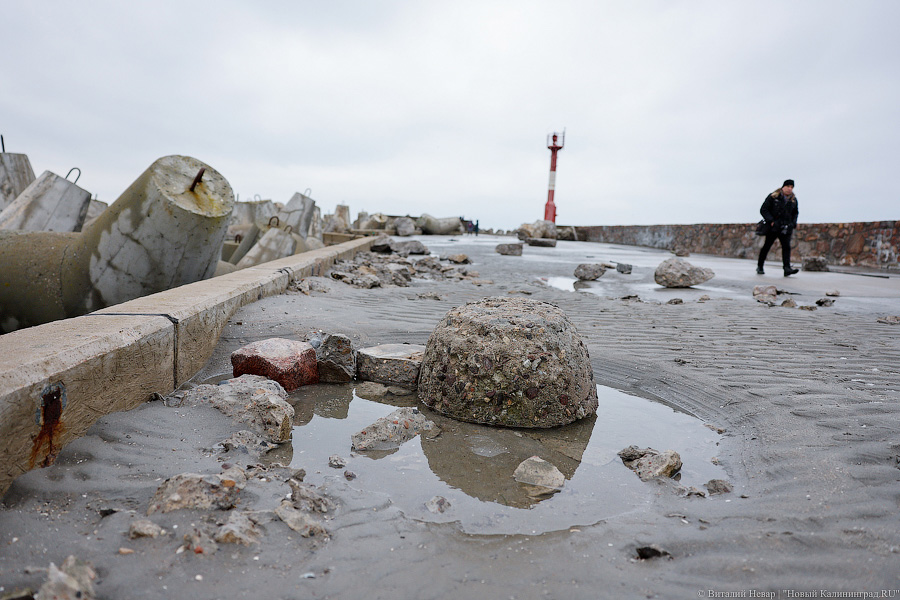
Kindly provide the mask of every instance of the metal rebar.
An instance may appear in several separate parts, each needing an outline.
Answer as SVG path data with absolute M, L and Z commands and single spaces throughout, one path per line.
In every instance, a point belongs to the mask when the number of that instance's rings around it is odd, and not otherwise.
M 202 177 L 205 172 L 205 168 L 201 168 L 194 179 L 189 189 L 189 191 L 194 192 L 194 190 L 196 186 L 200 181 Z

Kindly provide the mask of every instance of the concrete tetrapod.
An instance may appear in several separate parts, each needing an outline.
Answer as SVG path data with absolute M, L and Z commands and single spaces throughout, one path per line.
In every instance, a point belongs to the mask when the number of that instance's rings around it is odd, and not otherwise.
M 0 152 L 0 211 L 4 210 L 11 203 L 36 179 L 27 155 L 23 154 Z
M 6 331 L 84 314 L 115 304 L 211 277 L 216 268 L 234 200 L 231 186 L 218 172 L 195 158 L 180 156 L 167 156 L 157 160 L 105 211 L 79 234 L 44 232 L 0 232 L 0 263 L 4 267 L 0 276 L 0 330 Z
M 91 194 L 74 183 L 49 171 L 44 171 L 41 176 L 34 181 L 8 206 L 0 212 L 0 230 L 76 232 L 81 231 L 91 202 Z

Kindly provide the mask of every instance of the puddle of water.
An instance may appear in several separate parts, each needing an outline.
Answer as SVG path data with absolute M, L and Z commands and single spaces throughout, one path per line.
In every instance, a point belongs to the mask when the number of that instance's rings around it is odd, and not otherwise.
M 266 462 L 279 462 L 307 470 L 307 481 L 318 484 L 330 478 L 342 478 L 345 469 L 358 475 L 349 485 L 364 492 L 386 496 L 411 518 L 432 522 L 456 522 L 468 533 L 487 534 L 540 533 L 588 524 L 645 507 L 659 490 L 653 483 L 645 483 L 623 465 L 616 452 L 629 445 L 676 450 L 682 457 L 681 485 L 701 487 L 712 478 L 728 478 L 722 468 L 711 463 L 721 437 L 693 417 L 662 404 L 598 385 L 599 415 L 564 427 L 545 430 L 505 429 L 460 422 L 444 417 L 417 403 L 414 395 L 400 398 L 393 404 L 367 400 L 356 395 L 354 385 L 324 385 L 302 388 L 290 395 L 296 411 L 292 443 L 266 455 Z M 394 451 L 351 453 L 350 436 L 393 411 L 399 406 L 416 406 L 443 430 L 436 439 L 415 438 Z M 529 496 L 522 485 L 513 479 L 513 471 L 523 460 L 536 455 L 554 464 L 567 477 L 562 491 L 539 500 Z M 432 514 L 425 506 L 435 495 L 445 497 L 451 505 L 444 513 Z M 332 454 L 348 459 L 346 468 L 332 470 L 325 466 Z

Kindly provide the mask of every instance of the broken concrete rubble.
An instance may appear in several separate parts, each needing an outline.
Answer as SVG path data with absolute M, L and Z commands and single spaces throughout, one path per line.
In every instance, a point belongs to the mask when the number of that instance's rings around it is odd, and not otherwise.
M 377 246 L 373 244 L 373 249 L 378 248 L 381 252 L 360 252 L 353 259 L 337 261 L 327 275 L 332 278 L 357 287 L 366 288 L 391 286 L 408 287 L 414 278 L 438 281 L 453 279 L 477 281 L 478 274 L 464 265 L 454 265 L 442 264 L 436 257 L 409 258 L 392 253 L 392 240 L 386 238 L 376 240 Z
M 593 263 L 584 263 L 577 266 L 574 272 L 574 276 L 578 279 L 584 281 L 590 281 L 595 280 L 602 276 L 606 272 L 606 268 L 604 265 Z
M 496 252 L 502 255 L 518 256 L 522 256 L 523 247 L 523 243 L 505 243 L 503 244 L 498 244 L 495 249 Z
M 360 380 L 371 381 L 388 385 L 395 385 L 415 389 L 425 346 L 410 344 L 385 344 L 357 350 L 357 375 Z
M 540 497 L 555 493 L 561 489 L 565 482 L 565 475 L 554 465 L 537 456 L 532 456 L 518 465 L 513 474 L 514 479 L 525 486 L 528 494 L 533 497 Z
M 432 430 L 436 427 L 434 423 L 426 418 L 419 410 L 413 407 L 403 407 L 378 420 L 351 436 L 351 444 L 353 449 L 357 451 L 376 450 L 394 450 L 421 433 Z
M 323 383 L 345 383 L 353 380 L 357 371 L 357 352 L 350 338 L 341 334 L 327 334 L 315 349 L 319 381 Z
M 683 288 L 701 284 L 713 278 L 715 274 L 710 268 L 698 267 L 680 258 L 671 258 L 662 262 L 657 268 L 654 273 L 654 279 L 656 283 L 664 287 L 671 288 Z
M 294 409 L 286 400 L 287 395 L 283 387 L 275 381 L 256 375 L 243 375 L 239 377 L 223 381 L 218 385 L 202 384 L 188 391 L 183 398 L 187 405 L 209 403 L 239 423 L 245 424 L 252 431 L 271 443 L 280 444 L 290 440 L 292 420 L 294 416 Z
M 69 555 L 58 569 L 51 561 L 47 575 L 47 580 L 34 597 L 35 600 L 93 600 L 95 596 L 93 583 L 98 575 L 90 563 L 76 559 L 73 555 Z
M 634 471 L 642 481 L 648 481 L 655 478 L 668 478 L 673 476 L 682 468 L 682 462 L 678 453 L 672 450 L 660 452 L 651 448 L 643 448 L 633 445 L 621 450 L 618 454 L 625 466 Z
M 157 512 L 163 513 L 184 509 L 207 509 L 211 508 L 230 509 L 235 505 L 239 492 L 245 487 L 247 479 L 243 470 L 235 465 L 219 474 L 206 476 L 196 473 L 182 473 L 165 480 L 158 488 L 151 501 L 147 511 L 148 516 Z

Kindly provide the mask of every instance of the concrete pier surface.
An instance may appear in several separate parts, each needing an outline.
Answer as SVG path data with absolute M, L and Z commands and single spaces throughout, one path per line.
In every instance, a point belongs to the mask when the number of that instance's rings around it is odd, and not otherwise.
M 70 554 L 93 563 L 103 576 L 94 584 L 100 597 L 166 598 L 188 594 L 206 598 L 360 598 L 688 598 L 729 592 L 747 597 L 785 597 L 784 593 L 900 590 L 900 530 L 896 525 L 900 487 L 900 324 L 900 278 L 872 273 L 802 272 L 794 276 L 755 275 L 755 261 L 692 255 L 686 261 L 715 270 L 717 276 L 697 288 L 667 289 L 653 283 L 653 270 L 671 253 L 634 247 L 560 241 L 555 248 L 525 247 L 522 257 L 499 255 L 493 247 L 512 238 L 485 236 L 421 236 L 434 255 L 467 254 L 479 278 L 465 281 L 414 281 L 410 287 L 357 288 L 319 277 L 308 295 L 295 290 L 234 304 L 234 310 L 185 308 L 186 313 L 216 315 L 185 334 L 179 328 L 192 320 L 147 296 L 138 310 L 111 306 L 108 317 L 89 316 L 50 325 L 46 339 L 0 336 L 3 391 L 18 365 L 9 357 L 29 347 L 46 349 L 44 362 L 60 373 L 84 363 L 70 350 L 57 354 L 58 344 L 86 334 L 72 325 L 102 319 L 111 338 L 157 340 L 159 360 L 152 357 L 152 343 L 123 362 L 100 361 L 66 385 L 68 411 L 79 383 L 108 366 L 101 404 L 119 403 L 139 372 L 149 376 L 133 410 L 98 417 L 84 436 L 58 451 L 55 464 L 20 475 L 7 490 L 0 513 L 0 581 L 6 589 L 38 586 L 43 576 L 28 567 L 59 564 Z M 425 344 L 435 324 L 453 307 L 485 296 L 523 295 L 558 305 L 574 323 L 589 350 L 597 383 L 675 406 L 722 432 L 715 461 L 735 488 L 729 494 L 683 497 L 666 484 L 640 481 L 613 457 L 604 460 L 642 491 L 630 509 L 590 518 L 576 512 L 564 515 L 566 527 L 543 527 L 537 510 L 521 509 L 502 535 L 486 525 L 463 528 L 453 506 L 439 514 L 404 505 L 414 469 L 429 469 L 428 463 L 410 465 L 398 454 L 377 459 L 343 451 L 357 477 L 349 481 L 295 431 L 293 446 L 278 460 L 298 470 L 338 504 L 326 521 L 330 540 L 305 539 L 276 519 L 263 524 L 259 542 L 248 547 L 222 543 L 214 556 L 180 551 L 184 534 L 225 521 L 228 511 L 187 510 L 151 515 L 170 535 L 133 541 L 125 535 L 131 522 L 146 515 L 151 497 L 163 480 L 182 472 L 219 473 L 223 467 L 215 446 L 227 433 L 227 419 L 214 411 L 145 399 L 149 389 L 167 390 L 228 376 L 230 352 L 252 341 L 274 337 L 304 340 L 319 332 L 346 334 L 359 348 L 388 343 Z M 243 490 L 238 510 L 269 512 L 291 490 L 272 463 Z M 60 397 L 59 378 L 49 371 L 22 388 L 32 422 L 43 401 Z M 508 446 L 488 427 L 454 439 L 484 456 L 502 457 Z M 574 267 L 591 261 L 632 264 L 630 276 L 610 269 L 596 281 L 575 287 Z M 774 285 L 805 309 L 760 304 L 751 297 L 754 285 Z M 335 385 L 328 400 L 307 409 L 332 424 L 346 417 L 337 407 L 339 395 L 353 393 Z M 442 459 L 462 477 L 478 477 L 464 453 L 445 443 Z M 374 492 L 379 465 L 394 465 L 396 486 Z M 193 287 L 168 291 L 167 302 L 190 302 Z M 112 322 L 141 311 L 144 330 Z M 278 261 L 222 277 L 237 278 L 282 263 Z M 214 343 L 205 353 L 189 349 L 204 337 Z M 228 459 L 250 470 L 249 459 Z M 178 329 L 178 345 L 165 339 Z

